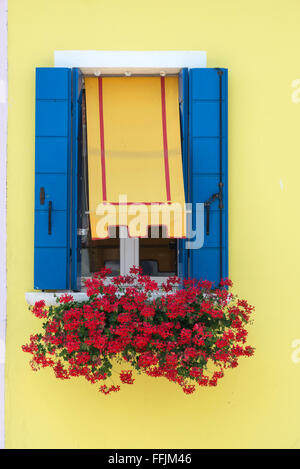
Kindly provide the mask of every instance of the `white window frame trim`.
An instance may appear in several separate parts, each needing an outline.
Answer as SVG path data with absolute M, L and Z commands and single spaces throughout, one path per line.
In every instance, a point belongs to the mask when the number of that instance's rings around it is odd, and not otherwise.
M 128 237 L 128 230 L 126 226 L 121 226 L 120 229 L 120 274 L 125 275 L 130 273 L 130 268 L 134 266 L 139 266 L 139 238 L 132 238 Z

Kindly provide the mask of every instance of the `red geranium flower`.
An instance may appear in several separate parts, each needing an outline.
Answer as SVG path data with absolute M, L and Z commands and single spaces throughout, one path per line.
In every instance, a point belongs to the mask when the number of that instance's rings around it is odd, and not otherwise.
M 37 302 L 32 309 L 34 315 L 43 320 L 43 333 L 31 335 L 28 344 L 22 346 L 23 351 L 32 355 L 30 365 L 34 371 L 44 367 L 52 368 L 56 377 L 60 379 L 69 379 L 82 376 L 91 383 L 110 380 L 115 376 L 112 374 L 114 362 L 124 360 L 125 364 L 151 377 L 162 377 L 181 387 L 184 393 L 191 394 L 195 392 L 197 386 L 216 386 L 226 370 L 237 366 L 241 357 L 251 357 L 255 350 L 247 344 L 247 325 L 253 312 L 253 307 L 245 300 L 237 298 L 227 287 L 232 287 L 232 282 L 225 278 L 217 289 L 211 290 L 212 283 L 205 280 L 198 281 L 191 279 L 184 280 L 178 290 L 177 285 L 182 281 L 177 277 L 170 277 L 163 285 L 162 289 L 148 276 L 143 276 L 140 267 L 132 267 L 130 275 L 114 277 L 111 282 L 107 282 L 107 276 L 111 273 L 109 269 L 102 270 L 86 281 L 88 301 L 81 303 L 74 301 L 73 295 L 63 294 L 56 305 L 46 308 L 44 300 Z M 117 374 L 122 384 L 133 384 L 132 370 L 123 370 Z M 106 395 L 120 390 L 120 386 L 113 382 L 108 385 L 104 384 L 99 388 L 100 392 Z M 205 369 L 212 370 L 204 374 Z

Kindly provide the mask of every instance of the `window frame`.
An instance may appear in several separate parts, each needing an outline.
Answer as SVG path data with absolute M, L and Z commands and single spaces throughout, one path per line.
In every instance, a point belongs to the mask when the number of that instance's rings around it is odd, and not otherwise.
M 185 67 L 146 67 L 142 68 L 130 67 L 123 68 L 117 67 L 79 67 L 83 77 L 90 76 L 123 76 L 177 76 L 179 79 L 181 71 Z M 131 238 L 127 236 L 127 228 L 125 227 L 120 227 L 120 231 L 123 228 L 123 233 L 120 232 L 120 275 L 124 275 L 129 274 L 130 268 L 133 266 L 139 266 L 139 238 Z M 180 275 L 179 268 L 179 241 L 177 238 L 176 250 L 177 268 L 176 275 Z M 151 276 L 151 280 L 155 280 L 159 284 L 163 283 L 169 276 Z M 81 276 L 81 287 L 83 287 L 85 282 L 89 277 Z M 180 83 L 179 86 L 179 98 L 178 107 L 181 107 L 182 97 L 180 94 Z

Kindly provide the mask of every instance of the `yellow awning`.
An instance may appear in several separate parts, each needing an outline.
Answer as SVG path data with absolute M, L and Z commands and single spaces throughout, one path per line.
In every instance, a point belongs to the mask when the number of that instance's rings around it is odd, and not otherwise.
M 108 226 L 128 226 L 130 237 L 147 237 L 148 226 L 164 225 L 169 237 L 185 237 L 185 203 L 182 166 L 178 90 L 178 77 L 108 77 L 92 78 L 86 77 L 85 81 L 86 97 L 88 157 L 89 207 L 92 239 L 108 238 Z

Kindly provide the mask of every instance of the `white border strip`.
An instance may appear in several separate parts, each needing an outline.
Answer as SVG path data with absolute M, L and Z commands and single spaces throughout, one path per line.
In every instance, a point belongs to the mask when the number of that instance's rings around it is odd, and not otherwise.
M 0 233 L 0 448 L 3 449 L 5 444 L 5 419 L 4 415 L 5 411 L 5 349 L 6 327 L 6 173 L 7 151 L 7 0 L 0 0 L 0 44 L 1 48 L 0 53 L 0 212 L 1 216 Z
M 163 69 L 168 68 L 181 68 L 206 67 L 206 51 L 98 51 L 96 50 L 92 51 L 84 50 L 82 51 L 70 50 L 64 51 L 54 51 L 54 66 L 59 67 L 100 68 L 159 68 Z

